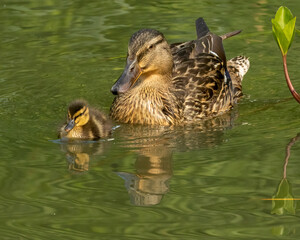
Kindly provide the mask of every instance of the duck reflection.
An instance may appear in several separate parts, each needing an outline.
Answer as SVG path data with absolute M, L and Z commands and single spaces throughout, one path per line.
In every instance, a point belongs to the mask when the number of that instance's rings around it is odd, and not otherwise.
M 272 207 L 271 214 L 284 215 L 285 213 L 294 214 L 295 214 L 296 204 L 295 200 L 292 193 L 292 188 L 291 184 L 287 179 L 287 168 L 290 155 L 290 151 L 292 146 L 300 139 L 300 132 L 299 134 L 290 140 L 286 147 L 286 153 L 284 166 L 283 173 L 283 178 L 280 182 L 275 193 L 272 198 Z
M 122 125 L 115 133 L 115 138 L 119 139 L 124 148 L 137 153 L 137 157 L 134 166 L 135 172 L 117 172 L 117 175 L 124 179 L 127 190 L 132 204 L 138 206 L 148 206 L 160 204 L 165 194 L 169 192 L 169 182 L 173 174 L 172 167 L 172 159 L 174 151 L 186 151 L 191 149 L 195 149 L 211 147 L 223 143 L 223 130 L 233 126 L 233 119 L 237 116 L 233 111 L 220 117 L 204 121 L 200 125 L 179 127 L 127 125 Z
M 162 147 L 157 147 L 149 148 L 141 150 L 137 158 L 135 163 L 136 173 L 117 172 L 117 174 L 125 180 L 125 186 L 129 194 L 130 198 L 132 204 L 139 206 L 146 206 L 159 204 L 163 197 L 169 190 L 168 180 L 172 177 L 172 150 L 166 148 Z
M 62 151 L 66 153 L 66 157 L 68 164 L 68 168 L 73 172 L 84 172 L 89 170 L 90 156 L 95 155 L 100 155 L 104 153 L 109 146 L 109 142 L 105 141 L 74 141 L 70 142 L 64 142 L 61 146 Z

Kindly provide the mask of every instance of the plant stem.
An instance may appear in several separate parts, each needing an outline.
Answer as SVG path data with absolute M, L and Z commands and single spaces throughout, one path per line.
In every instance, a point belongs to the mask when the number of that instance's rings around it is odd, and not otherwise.
M 285 163 L 284 166 L 283 178 L 286 179 L 287 175 L 287 168 L 288 162 L 290 155 L 291 148 L 295 143 L 297 141 L 300 139 L 300 133 L 298 133 L 297 136 L 296 136 L 290 140 L 291 141 L 287 144 L 286 149 Z
M 283 61 L 284 71 L 285 76 L 288 87 L 291 93 L 298 103 L 300 103 L 300 96 L 295 90 L 293 86 L 289 77 L 287 66 L 286 56 L 287 56 L 286 54 L 281 57 L 283 57 Z

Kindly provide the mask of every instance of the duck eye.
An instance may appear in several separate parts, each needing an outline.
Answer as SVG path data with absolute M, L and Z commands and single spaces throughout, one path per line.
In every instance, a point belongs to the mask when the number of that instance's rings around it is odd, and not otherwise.
M 155 46 L 153 44 L 149 46 L 148 49 L 151 49 Z

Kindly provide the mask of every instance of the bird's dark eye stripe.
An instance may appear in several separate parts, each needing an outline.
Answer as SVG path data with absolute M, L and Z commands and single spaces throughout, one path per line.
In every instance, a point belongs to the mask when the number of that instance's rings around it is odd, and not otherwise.
M 149 50 L 149 48 L 146 49 L 137 56 L 137 60 L 140 61 Z M 152 48 L 153 48 L 157 45 L 163 42 L 165 40 L 163 38 L 159 40 L 155 43 L 149 46 L 151 47 Z
M 75 121 L 78 117 L 79 117 L 83 115 L 86 111 L 87 108 L 85 108 L 85 110 L 74 118 Z
M 153 47 L 163 42 L 164 39 L 163 38 L 161 39 L 155 43 L 151 45 Z

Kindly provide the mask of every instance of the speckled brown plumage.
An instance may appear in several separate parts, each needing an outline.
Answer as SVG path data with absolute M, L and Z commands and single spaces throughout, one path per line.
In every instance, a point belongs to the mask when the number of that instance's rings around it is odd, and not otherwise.
M 127 60 L 127 64 L 123 73 L 119 79 L 112 88 L 112 92 L 117 95 L 111 107 L 110 116 L 118 122 L 157 125 L 167 125 L 180 124 L 197 121 L 206 118 L 216 116 L 229 110 L 242 94 L 241 89 L 241 82 L 249 67 L 249 62 L 247 58 L 240 56 L 230 60 L 227 62 L 222 43 L 222 38 L 209 32 L 205 32 L 205 36 L 198 35 L 198 39 L 183 43 L 168 45 L 162 33 L 155 30 L 147 29 L 142 29 L 134 34 L 130 39 Z
M 129 91 L 125 94 L 118 96 L 114 101 L 111 108 L 111 116 L 112 118 L 121 122 L 128 123 L 148 124 L 153 125 L 164 125 L 177 124 L 180 119 L 181 114 L 178 101 L 172 92 L 168 87 L 162 88 L 154 89 L 150 87 L 146 87 L 138 91 Z

